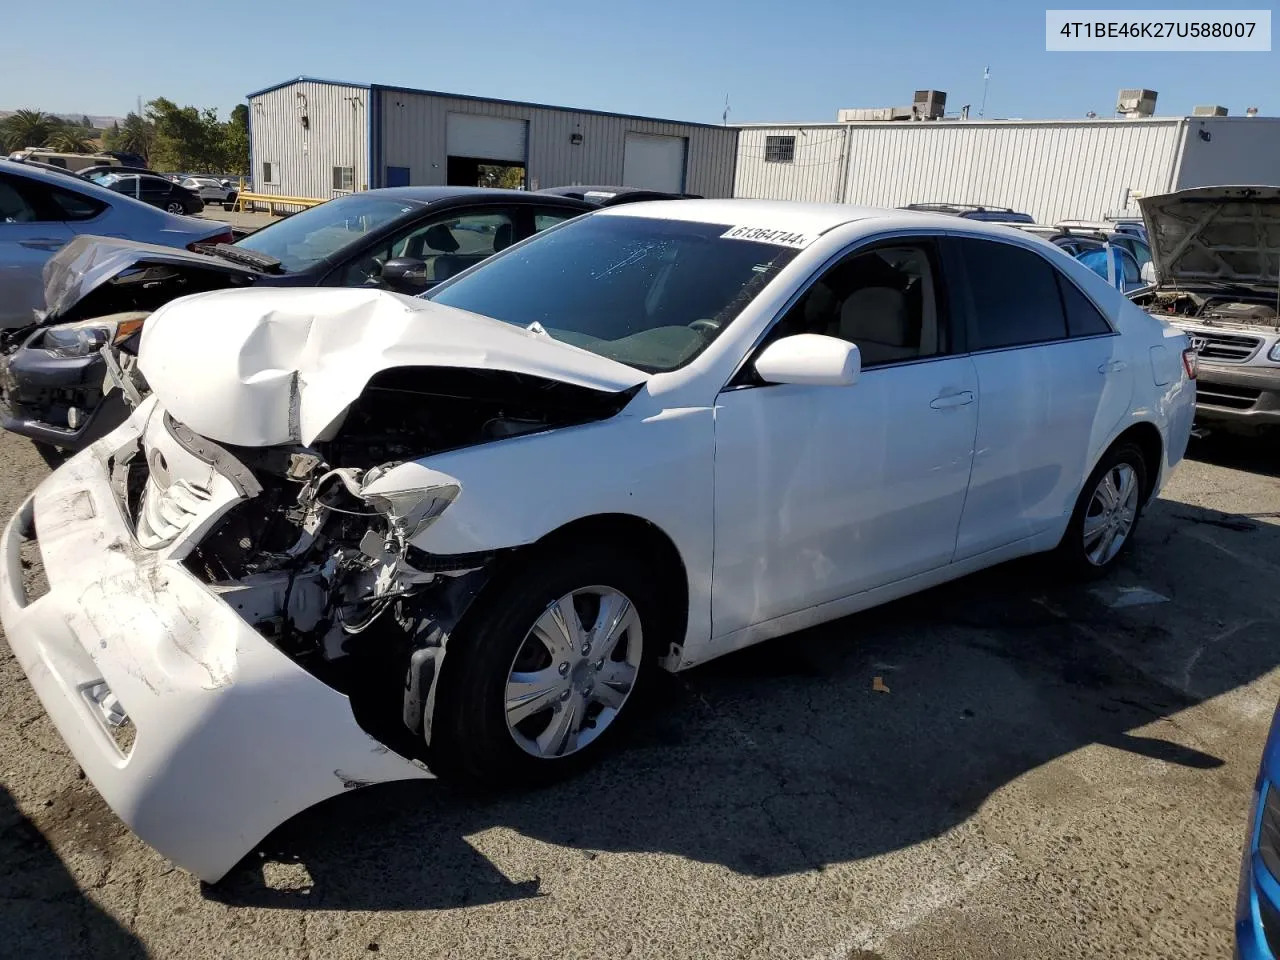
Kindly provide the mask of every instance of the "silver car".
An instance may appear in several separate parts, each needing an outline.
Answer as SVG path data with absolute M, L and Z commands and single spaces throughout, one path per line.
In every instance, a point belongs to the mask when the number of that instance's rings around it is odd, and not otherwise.
M 225 202 L 234 197 L 237 192 L 237 188 L 228 181 L 211 177 L 191 176 L 180 181 L 180 186 L 195 192 L 207 203 L 214 202 Z
M 52 254 L 80 233 L 116 237 L 172 247 L 188 247 L 195 242 L 231 241 L 230 228 L 224 223 L 169 214 L 152 206 L 78 178 L 42 170 L 26 164 L 0 159 L 0 329 L 23 327 L 33 322 L 33 311 L 43 306 L 42 268 Z

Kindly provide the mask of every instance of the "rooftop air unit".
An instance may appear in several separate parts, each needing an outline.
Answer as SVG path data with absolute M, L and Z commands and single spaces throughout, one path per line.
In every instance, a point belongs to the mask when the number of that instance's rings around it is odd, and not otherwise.
M 1216 105 L 1195 106 L 1192 115 L 1196 117 L 1224 117 L 1228 115 L 1228 108 L 1224 106 Z
M 1122 89 L 1119 94 L 1116 112 L 1129 119 L 1153 116 L 1155 109 L 1157 95 L 1156 91 L 1144 89 Z
M 945 112 L 946 92 L 931 90 L 918 90 L 914 92 L 913 103 L 913 114 L 916 119 L 935 120 L 942 118 Z

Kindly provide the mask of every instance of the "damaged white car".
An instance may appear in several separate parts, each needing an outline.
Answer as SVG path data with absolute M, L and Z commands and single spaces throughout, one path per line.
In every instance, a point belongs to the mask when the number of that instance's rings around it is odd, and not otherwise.
M 1195 373 L 1186 337 L 1134 306 L 1092 273 L 1037 239 L 987 224 L 909 212 L 742 201 L 686 201 L 616 207 L 558 225 L 439 286 L 426 301 L 383 292 L 333 289 L 219 291 L 176 300 L 152 314 L 143 334 L 139 366 L 153 392 L 125 424 L 66 463 L 26 500 L 4 533 L 0 615 L 10 644 L 75 757 L 118 815 L 160 853 L 215 882 L 273 828 L 305 807 L 351 787 L 448 771 L 503 784 L 545 779 L 591 760 L 635 711 L 657 668 L 675 670 L 1022 555 L 1056 549 L 1070 568 L 1105 571 L 1131 543 L 1142 510 L 1183 454 L 1192 418 Z M 24 586 L 20 551 L 34 538 L 50 585 L 44 594 Z

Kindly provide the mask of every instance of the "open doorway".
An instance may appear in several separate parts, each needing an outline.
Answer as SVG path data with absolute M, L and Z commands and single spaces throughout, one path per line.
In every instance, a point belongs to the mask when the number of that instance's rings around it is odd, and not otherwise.
M 447 160 L 447 186 L 474 186 L 522 189 L 526 184 L 526 170 L 524 165 L 501 160 L 481 158 L 449 156 Z

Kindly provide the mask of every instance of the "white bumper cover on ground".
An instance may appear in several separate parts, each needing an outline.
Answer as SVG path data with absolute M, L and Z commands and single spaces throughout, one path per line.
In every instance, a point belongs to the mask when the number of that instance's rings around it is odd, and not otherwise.
M 153 405 L 147 404 L 126 424 L 67 463 L 38 487 L 6 527 L 0 547 L 0 616 L 8 642 L 77 761 L 117 815 L 154 849 L 206 881 L 217 881 L 275 827 L 307 807 L 351 788 L 373 783 L 431 776 L 423 767 L 389 750 L 358 727 L 346 697 L 312 676 L 263 638 L 180 564 L 138 547 L 111 486 L 105 461 L 138 436 Z M 20 543 L 34 528 L 51 590 L 29 601 L 22 574 Z M 136 731 L 131 747 L 118 747 L 106 715 L 122 709 Z

